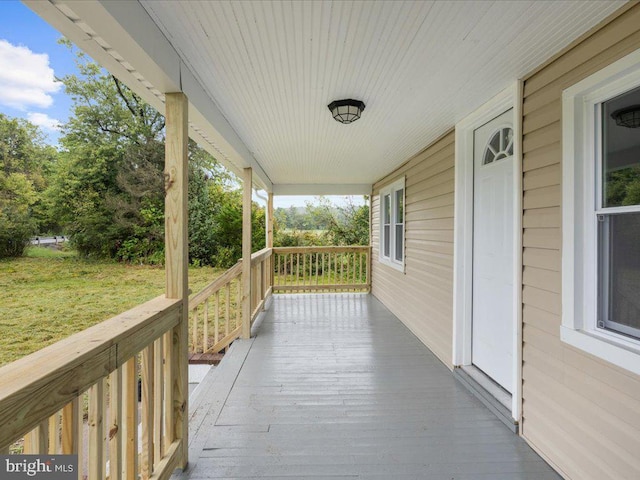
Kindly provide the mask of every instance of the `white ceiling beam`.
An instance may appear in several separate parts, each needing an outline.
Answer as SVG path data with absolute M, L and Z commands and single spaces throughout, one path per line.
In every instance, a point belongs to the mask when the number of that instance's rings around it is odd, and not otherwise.
M 372 190 L 372 184 L 273 184 L 273 194 L 281 196 L 290 195 L 370 195 Z

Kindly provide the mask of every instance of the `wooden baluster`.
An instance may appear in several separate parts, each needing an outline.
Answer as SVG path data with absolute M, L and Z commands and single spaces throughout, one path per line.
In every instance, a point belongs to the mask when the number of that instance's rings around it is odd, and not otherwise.
M 172 332 L 168 332 L 163 335 L 163 382 L 162 382 L 164 394 L 163 413 L 162 417 L 164 422 L 163 433 L 163 445 L 162 456 L 166 454 L 168 446 L 172 443 L 175 437 L 171 415 L 173 408 L 173 371 L 171 367 L 174 355 L 173 351 Z
M 225 326 L 225 333 L 232 327 L 228 324 L 231 320 L 231 283 L 227 283 L 226 290 L 227 297 L 226 300 L 226 309 L 224 313 L 224 317 L 225 323 L 230 326 Z M 242 296 L 242 282 L 238 282 L 238 297 L 236 300 L 236 306 L 237 310 L 241 310 L 242 300 L 241 302 Z
M 60 453 L 60 430 L 61 412 L 57 412 L 49 418 L 49 423 L 48 428 L 49 436 L 48 453 L 53 455 Z
M 259 272 L 259 281 L 260 285 L 259 292 L 259 301 L 263 301 L 261 300 L 264 299 L 265 285 L 265 262 L 267 261 L 266 259 L 259 263 L 260 274 Z
M 251 271 L 251 281 L 250 302 L 250 306 L 251 316 L 253 316 L 253 313 L 257 304 L 257 268 L 253 267 Z
M 289 278 L 291 286 L 292 285 L 294 285 L 294 272 L 293 253 L 291 253 L 289 254 L 290 262 L 290 273 L 289 271 L 290 278 Z
M 154 460 L 154 467 L 156 467 L 162 458 L 164 450 L 162 434 L 163 410 L 163 395 L 164 367 L 163 363 L 164 359 L 163 344 L 162 338 L 155 340 L 154 353 L 154 407 L 153 430 Z
M 257 266 L 257 273 L 256 277 L 257 281 L 257 290 L 256 294 L 257 306 L 259 305 L 263 297 L 264 272 L 263 268 L 264 262 L 264 258 Z
M 327 251 L 326 255 L 327 259 L 326 271 L 326 275 L 324 277 L 324 283 L 325 285 L 330 284 L 331 274 L 331 253 Z
M 296 253 L 296 281 L 297 291 L 299 291 L 300 281 L 300 254 L 298 253 Z
M 123 418 L 122 413 L 123 409 L 122 404 L 123 399 L 122 394 L 122 371 L 119 367 L 111 373 L 109 377 L 109 418 L 107 426 L 107 435 L 109 447 L 109 471 L 108 475 L 111 480 L 120 480 L 122 476 L 121 458 L 122 454 L 122 422 Z
M 317 286 L 319 283 L 319 266 L 320 268 L 319 257 L 320 253 L 316 253 L 315 256 L 315 285 Z
M 323 253 L 321 253 L 322 268 L 321 272 L 322 276 L 322 283 L 323 285 L 326 283 L 325 280 L 326 276 L 325 265 L 325 254 Z
M 359 258 L 359 268 L 358 279 L 358 283 L 362 283 L 363 273 L 362 266 L 363 268 L 363 256 L 362 252 L 359 252 L 358 256 Z
M 27 455 L 30 454 L 36 454 L 37 444 L 37 437 L 38 433 L 37 431 L 38 426 L 23 437 L 23 454 Z
M 337 282 L 337 277 L 338 273 L 337 266 L 336 256 L 335 252 L 331 253 L 331 252 L 328 254 L 329 258 L 329 262 L 331 265 L 331 276 L 329 284 L 333 287 Z M 333 291 L 333 289 L 329 289 L 328 291 Z
M 209 313 L 209 300 L 208 297 L 204 304 L 204 312 L 203 335 L 203 353 L 208 350 L 208 339 L 209 335 L 208 331 Z
M 193 310 L 192 331 L 192 353 L 198 353 L 198 314 L 199 306 Z
M 303 274 L 302 281 L 303 287 L 306 286 L 306 267 L 307 263 L 306 258 L 307 260 L 307 256 L 306 252 L 303 252 L 302 257 L 303 255 Z M 303 290 L 304 291 L 305 291 L 304 287 Z
M 365 283 L 366 281 L 367 291 L 371 291 L 370 273 L 371 269 L 371 257 L 370 253 L 371 251 L 372 250 L 368 249 L 365 253 L 366 263 L 365 261 L 366 276 Z
M 142 397 L 141 427 L 142 431 L 141 444 L 142 448 L 140 469 L 142 480 L 148 480 L 152 474 L 153 468 L 154 453 L 153 448 L 153 429 L 154 409 L 153 400 L 154 387 L 153 383 L 154 377 L 154 343 L 143 349 L 141 365 Z
M 268 291 L 269 287 L 273 287 L 274 277 L 274 260 L 273 251 L 272 253 L 268 260 L 267 269 L 267 274 L 266 272 L 267 278 L 267 289 Z
M 79 419 L 79 399 L 75 398 L 64 407 L 62 411 L 62 436 L 61 440 L 62 454 L 66 455 L 71 454 L 78 453 L 79 440 L 82 436 L 82 432 L 81 427 L 82 423 Z
M 48 420 L 41 422 L 41 423 L 24 437 L 24 444 L 23 448 L 24 454 L 47 454 L 49 435 L 49 427 Z
M 125 363 L 122 369 L 123 379 L 123 390 L 122 394 L 123 414 L 123 434 L 122 475 L 123 480 L 138 480 L 138 365 L 137 356 L 134 356 Z M 165 412 L 168 422 L 171 426 L 167 433 L 173 441 L 174 434 L 172 416 L 172 407 L 171 403 Z M 172 390 L 172 385 L 169 383 L 169 390 Z M 167 357 L 168 362 L 174 359 Z M 165 335 L 171 335 L 170 331 Z
M 241 298 L 242 300 L 242 282 L 238 281 L 237 290 L 237 299 L 236 306 L 237 304 L 236 313 L 236 322 L 234 326 L 236 328 L 241 325 L 242 317 L 242 307 L 243 309 Z
M 77 428 L 75 437 L 76 449 L 78 456 L 78 480 L 85 480 L 87 472 L 84 467 L 84 460 L 87 455 L 87 442 L 85 442 L 85 435 L 84 410 L 83 406 L 86 398 L 88 403 L 88 392 L 84 392 L 78 396 L 75 400 L 72 401 L 75 415 L 75 427 Z
M 346 256 L 346 283 L 348 284 L 353 283 L 350 281 L 351 275 L 351 266 L 350 262 L 351 254 L 347 252 L 344 256 Z
M 48 420 L 43 420 L 40 424 L 38 428 L 38 438 L 37 440 L 38 444 L 37 446 L 39 454 L 46 454 L 48 451 L 50 439 L 49 430 L 49 425 Z
M 216 292 L 215 307 L 214 314 L 215 312 L 214 323 L 214 345 L 218 344 L 219 339 L 220 323 L 220 294 L 219 290 Z M 216 351 L 212 353 L 217 353 Z
M 100 380 L 89 389 L 89 402 L 88 423 L 89 433 L 88 478 L 91 480 L 101 480 L 105 478 L 104 438 L 104 381 Z

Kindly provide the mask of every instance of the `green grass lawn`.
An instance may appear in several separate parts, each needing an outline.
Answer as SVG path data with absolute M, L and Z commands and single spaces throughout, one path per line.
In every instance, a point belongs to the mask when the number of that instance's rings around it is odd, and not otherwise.
M 72 252 L 59 251 L 43 247 L 30 247 L 25 257 L 17 259 L 0 261 L 0 365 L 8 363 L 162 294 L 165 286 L 164 269 L 159 267 L 128 265 L 106 261 L 95 261 L 80 259 Z M 189 287 L 193 292 L 197 292 L 222 273 L 221 269 L 204 267 L 189 269 Z

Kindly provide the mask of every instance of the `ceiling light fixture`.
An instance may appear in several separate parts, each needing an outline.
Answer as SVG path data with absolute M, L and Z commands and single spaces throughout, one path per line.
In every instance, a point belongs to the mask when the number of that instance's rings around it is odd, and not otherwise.
M 349 124 L 359 119 L 366 105 L 362 101 L 350 99 L 346 99 L 344 100 L 337 100 L 330 103 L 328 107 L 331 112 L 334 119 L 339 122 L 345 124 Z
M 630 128 L 640 128 L 640 105 L 635 105 L 620 109 L 612 113 L 611 116 L 615 121 L 616 125 L 625 127 Z

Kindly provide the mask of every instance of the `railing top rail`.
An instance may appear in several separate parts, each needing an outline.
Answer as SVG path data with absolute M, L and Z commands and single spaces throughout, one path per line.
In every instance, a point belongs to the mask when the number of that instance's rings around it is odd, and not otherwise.
M 283 254 L 290 253 L 346 253 L 364 251 L 369 251 L 372 246 L 306 246 L 304 247 L 274 247 L 273 249 L 274 253 L 279 253 Z
M 47 418 L 100 379 L 106 376 L 179 322 L 182 300 L 170 299 L 160 296 L 123 313 L 0 368 L 0 426 L 0 446 L 6 445 L 32 429 L 42 420 Z
M 189 299 L 189 305 L 188 307 L 190 311 L 194 309 L 218 290 L 242 274 L 242 265 L 240 261 L 226 271 L 219 277 L 217 278 L 199 292 Z
M 257 264 L 261 262 L 267 258 L 272 254 L 272 248 L 266 247 L 252 254 L 251 259 L 251 264 L 252 266 Z

